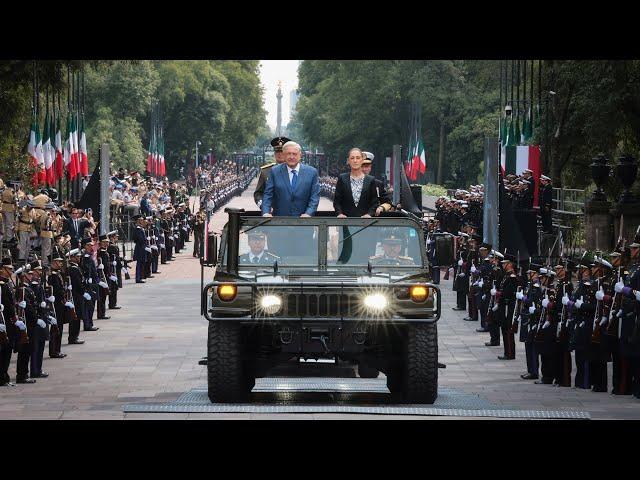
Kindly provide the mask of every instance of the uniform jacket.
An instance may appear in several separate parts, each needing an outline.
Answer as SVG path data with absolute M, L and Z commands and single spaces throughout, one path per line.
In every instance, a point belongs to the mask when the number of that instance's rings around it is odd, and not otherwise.
M 284 163 L 272 168 L 266 185 L 261 209 L 263 213 L 269 213 L 273 206 L 273 216 L 298 216 L 302 214 L 315 215 L 319 202 L 319 183 L 317 170 L 313 167 L 301 164 L 295 191 L 292 191 L 287 165 Z

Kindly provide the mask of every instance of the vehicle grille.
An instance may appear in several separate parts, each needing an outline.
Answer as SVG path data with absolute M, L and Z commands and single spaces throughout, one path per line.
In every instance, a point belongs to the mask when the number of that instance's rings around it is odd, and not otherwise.
M 332 317 L 363 317 L 361 294 L 341 294 L 318 293 L 299 293 L 297 294 L 288 294 L 286 298 L 284 315 L 291 317 L 309 317 L 313 318 Z

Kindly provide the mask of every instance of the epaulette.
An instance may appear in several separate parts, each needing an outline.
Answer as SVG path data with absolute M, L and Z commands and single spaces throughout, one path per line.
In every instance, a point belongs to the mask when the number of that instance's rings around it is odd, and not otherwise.
M 517 275 L 515 274 L 510 274 L 510 277 L 513 278 L 517 278 Z
M 264 252 L 266 256 L 267 255 L 268 255 L 275 258 L 280 259 L 281 257 L 274 254 L 270 252 Z
M 274 163 L 267 164 L 260 167 L 262 169 L 268 168 L 273 166 L 277 163 L 276 162 L 272 162 Z

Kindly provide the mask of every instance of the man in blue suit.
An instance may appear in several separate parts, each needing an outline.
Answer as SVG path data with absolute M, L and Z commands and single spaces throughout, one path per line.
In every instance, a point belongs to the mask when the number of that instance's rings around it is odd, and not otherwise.
M 309 217 L 315 214 L 319 203 L 319 194 L 320 190 L 317 170 L 310 166 L 300 164 L 301 156 L 301 146 L 295 142 L 289 141 L 282 146 L 285 162 L 272 168 L 266 185 L 261 207 L 263 216 L 272 217 L 271 209 L 274 216 L 294 216 Z

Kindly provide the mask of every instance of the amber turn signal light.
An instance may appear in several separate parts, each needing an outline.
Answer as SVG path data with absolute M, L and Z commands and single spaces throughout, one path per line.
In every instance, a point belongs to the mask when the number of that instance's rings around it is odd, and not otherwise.
M 426 286 L 418 285 L 410 287 L 410 295 L 411 299 L 415 302 L 424 302 L 427 298 L 429 294 L 429 290 Z
M 219 285 L 217 288 L 217 293 L 219 298 L 224 301 L 232 301 L 236 297 L 237 293 L 237 289 L 236 285 L 230 284 L 223 285 Z

